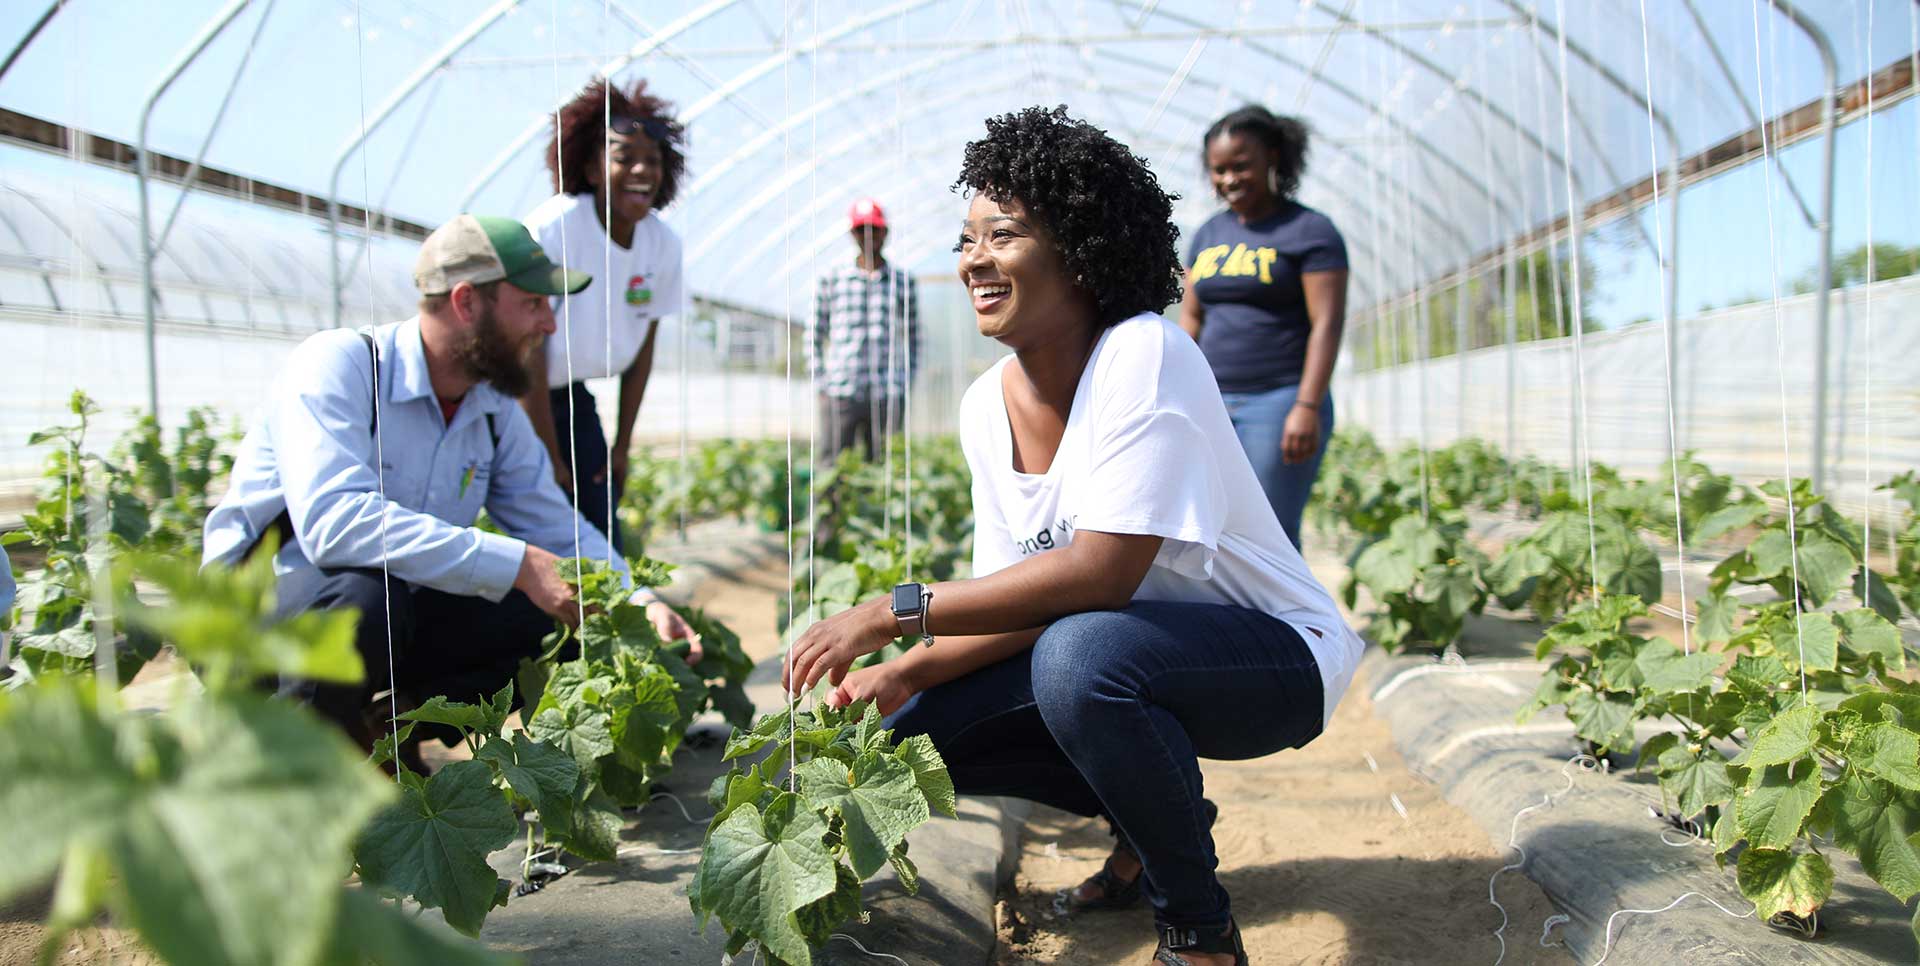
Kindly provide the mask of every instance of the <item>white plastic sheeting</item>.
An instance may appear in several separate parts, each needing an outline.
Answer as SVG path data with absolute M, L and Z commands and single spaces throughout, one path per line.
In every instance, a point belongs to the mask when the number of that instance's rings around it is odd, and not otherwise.
M 1677 326 L 1679 367 L 1672 380 L 1679 444 L 1714 469 L 1750 482 L 1812 474 L 1814 295 L 1750 304 L 1683 319 Z M 1468 435 L 1564 466 L 1576 465 L 1575 342 L 1565 338 L 1520 344 L 1512 350 L 1513 391 L 1508 390 L 1509 358 L 1506 348 L 1490 348 L 1421 363 L 1335 377 L 1340 425 L 1365 427 L 1386 444 L 1421 443 L 1434 448 Z M 1910 278 L 1833 292 L 1827 471 L 1829 497 L 1848 514 L 1889 512 L 1887 493 L 1868 494 L 1892 475 L 1920 467 L 1920 279 Z M 1591 458 L 1634 476 L 1653 476 L 1669 457 L 1665 332 L 1658 322 L 1583 336 L 1577 357 L 1584 375 L 1584 422 Z

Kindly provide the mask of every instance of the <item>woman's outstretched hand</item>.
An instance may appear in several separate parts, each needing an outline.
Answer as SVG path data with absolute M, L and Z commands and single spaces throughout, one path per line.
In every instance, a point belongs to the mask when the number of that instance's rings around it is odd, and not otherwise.
M 891 715 L 917 692 L 898 659 L 847 673 L 841 683 L 825 700 L 830 707 L 840 708 L 861 700 L 872 700 L 881 715 Z
M 862 656 L 879 651 L 899 635 L 899 626 L 885 599 L 877 598 L 812 624 L 794 643 L 789 664 L 783 668 L 783 684 L 790 692 L 805 693 L 824 677 L 836 686 L 841 685 L 852 662 Z

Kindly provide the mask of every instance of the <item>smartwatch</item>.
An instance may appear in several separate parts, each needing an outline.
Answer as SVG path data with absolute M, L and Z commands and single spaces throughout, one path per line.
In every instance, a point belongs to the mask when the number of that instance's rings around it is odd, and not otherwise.
M 891 598 L 891 612 L 899 623 L 902 637 L 915 638 L 931 645 L 934 637 L 926 630 L 927 611 L 932 595 L 925 585 L 916 582 L 900 583 L 893 588 Z

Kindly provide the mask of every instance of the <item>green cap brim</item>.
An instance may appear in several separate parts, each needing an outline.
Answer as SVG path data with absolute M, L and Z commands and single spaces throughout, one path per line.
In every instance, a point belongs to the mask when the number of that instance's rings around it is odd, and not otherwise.
M 552 296 L 577 294 L 592 282 L 591 275 L 566 269 L 543 259 L 540 264 L 510 276 L 506 280 L 511 284 L 525 291 Z

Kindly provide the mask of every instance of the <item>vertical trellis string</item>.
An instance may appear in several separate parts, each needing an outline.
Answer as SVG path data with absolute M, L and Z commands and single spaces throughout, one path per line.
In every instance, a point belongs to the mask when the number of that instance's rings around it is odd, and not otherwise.
M 1563 169 L 1568 208 L 1569 272 L 1575 377 L 1574 388 L 1576 431 L 1580 441 L 1578 450 L 1585 487 L 1585 500 L 1589 534 L 1589 591 L 1597 598 L 1600 593 L 1596 528 L 1594 523 L 1590 435 L 1586 417 L 1583 347 L 1584 317 L 1579 237 L 1584 227 L 1584 199 L 1576 194 L 1572 165 L 1570 88 L 1571 80 L 1567 67 L 1567 45 L 1564 0 L 1556 0 L 1555 34 L 1558 56 L 1561 107 L 1562 155 L 1568 160 Z
M 1768 134 L 1769 122 L 1764 120 L 1760 126 L 1762 142 L 1762 180 L 1765 185 L 1769 250 L 1768 264 L 1776 341 L 1785 501 L 1787 505 L 1790 560 L 1792 576 L 1791 601 L 1795 616 L 1795 633 L 1800 685 L 1803 701 L 1807 699 L 1808 688 L 1804 656 L 1804 643 L 1799 624 L 1802 608 L 1798 565 L 1797 514 L 1794 497 L 1786 385 L 1786 352 L 1781 312 L 1776 231 L 1774 223 L 1774 188 L 1771 176 L 1777 157 L 1772 139 Z M 1762 119 L 1770 117 L 1766 96 L 1765 68 L 1762 62 L 1759 7 L 1758 0 L 1751 0 L 1758 106 Z M 1768 0 L 1769 14 L 1774 12 L 1772 0 Z M 1825 299 L 1829 293 L 1822 292 L 1818 296 Z M 1832 96 L 1832 92 L 1823 92 L 1823 96 Z
M 1677 339 L 1675 328 L 1677 322 L 1668 299 L 1665 242 L 1660 216 L 1660 172 L 1653 106 L 1654 86 L 1650 56 L 1650 43 L 1645 0 L 1639 0 L 1648 138 L 1652 182 L 1652 201 L 1647 210 L 1652 216 L 1657 272 L 1664 322 L 1663 330 L 1667 351 L 1663 352 L 1663 376 L 1668 436 L 1669 462 L 1674 504 L 1683 653 L 1691 654 L 1691 637 L 1686 575 L 1685 519 L 1681 496 L 1676 406 L 1674 393 L 1673 348 Z M 1679 192 L 1679 185 L 1669 185 L 1669 192 Z M 1672 201 L 1677 205 L 1677 195 Z
M 372 368 L 373 426 L 377 486 L 379 490 L 381 561 L 384 620 L 388 670 L 389 727 L 393 745 L 396 784 L 404 768 L 399 761 L 400 743 L 397 700 L 398 688 L 392 626 L 392 586 L 389 568 L 388 522 L 390 517 L 384 483 L 384 422 L 380 419 L 381 397 L 381 358 L 375 337 Z M 366 138 L 364 60 L 364 26 L 361 0 L 355 0 L 356 70 L 360 116 L 360 137 Z M 367 236 L 367 244 L 363 248 L 367 262 L 366 278 L 369 314 L 373 310 L 375 293 L 373 280 L 372 211 L 370 202 L 363 207 L 363 230 Z M 372 146 L 363 144 L 360 152 L 363 182 L 363 198 L 371 199 L 367 156 Z

